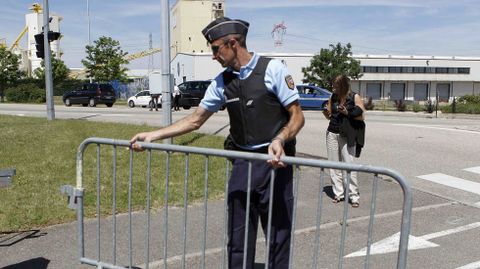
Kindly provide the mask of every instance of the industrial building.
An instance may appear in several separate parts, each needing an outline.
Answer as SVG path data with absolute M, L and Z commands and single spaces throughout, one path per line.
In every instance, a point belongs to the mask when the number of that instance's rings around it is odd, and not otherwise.
M 225 16 L 225 0 L 177 0 L 171 10 L 170 26 L 171 30 L 171 57 L 174 58 L 177 54 L 182 52 L 197 53 L 202 53 L 210 51 L 208 44 L 200 31 L 209 23 L 217 18 Z
M 402 100 L 423 101 L 436 97 L 438 91 L 440 101 L 452 101 L 453 96 L 460 96 L 470 94 L 480 94 L 480 58 L 466 57 L 411 56 L 377 55 L 352 55 L 355 59 L 360 61 L 362 69 L 362 77 L 357 80 L 352 81 L 352 89 L 357 92 L 364 98 L 372 97 L 373 100 Z M 212 60 L 211 53 L 178 53 L 172 61 L 171 70 L 175 81 L 180 82 L 191 80 L 213 79 L 222 69 L 220 65 Z M 286 64 L 296 83 L 305 83 L 301 67 L 309 66 L 313 54 L 287 54 L 263 53 L 258 54 L 268 57 L 279 59 Z
M 42 27 L 44 24 L 42 7 L 39 4 L 35 3 L 30 8 L 31 12 L 25 15 L 25 25 L 14 42 L 10 45 L 9 50 L 15 54 L 20 56 L 20 69 L 26 72 L 27 75 L 32 75 L 34 70 L 40 67 L 42 59 L 36 56 L 36 44 L 34 36 L 42 32 L 43 31 Z M 50 14 L 51 20 L 49 26 L 49 30 L 55 32 L 60 32 L 60 23 L 62 19 L 59 15 Z M 52 52 L 57 58 L 61 58 L 60 40 L 56 40 L 49 43 Z M 27 48 L 21 48 L 19 44 L 20 40 L 27 34 Z M 0 45 L 7 46 L 6 41 L 2 41 Z

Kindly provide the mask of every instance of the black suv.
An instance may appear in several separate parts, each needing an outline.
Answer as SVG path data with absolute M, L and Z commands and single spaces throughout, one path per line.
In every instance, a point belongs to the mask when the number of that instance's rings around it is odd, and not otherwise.
M 113 87 L 109 84 L 88 83 L 83 85 L 81 89 L 74 90 L 69 92 L 66 92 L 63 96 L 63 101 L 66 106 L 70 106 L 73 104 L 82 104 L 83 106 L 87 106 L 93 107 L 99 104 L 106 104 L 107 107 L 112 107 L 116 100 L 114 91 Z
M 179 105 L 185 109 L 189 109 L 193 106 L 198 106 L 200 102 L 203 98 L 207 89 L 211 82 L 210 80 L 201 80 L 197 81 L 189 81 L 182 83 L 178 86 L 181 94 L 179 101 Z

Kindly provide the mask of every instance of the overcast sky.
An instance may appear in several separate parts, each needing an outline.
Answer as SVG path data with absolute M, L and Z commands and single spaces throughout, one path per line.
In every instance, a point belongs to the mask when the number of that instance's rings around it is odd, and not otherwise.
M 262 52 L 318 53 L 321 48 L 327 48 L 329 44 L 351 42 L 355 54 L 462 56 L 471 56 L 480 57 L 480 0 L 226 0 L 226 15 L 232 18 L 240 18 L 251 23 L 247 44 L 250 50 Z M 120 41 L 122 49 L 130 53 L 148 49 L 150 32 L 153 36 L 153 47 L 160 47 L 160 0 L 89 0 L 90 8 L 91 36 L 92 41 L 103 35 L 108 36 Z M 86 0 L 49 0 L 50 13 L 63 17 L 60 27 L 63 35 L 61 46 L 64 54 L 62 58 L 69 67 L 82 67 L 80 60 L 85 57 L 85 46 L 88 42 Z M 0 0 L 0 38 L 6 38 L 10 45 L 25 26 L 25 15 L 34 1 L 22 0 Z M 282 22 L 287 26 L 282 47 L 275 47 L 271 33 L 274 25 Z M 149 66 L 147 58 L 132 61 L 129 68 L 134 69 L 145 69 Z M 153 62 L 156 68 L 160 66 L 158 54 Z M 21 43 L 26 48 L 26 36 Z M 36 0 L 42 5 L 44 1 Z

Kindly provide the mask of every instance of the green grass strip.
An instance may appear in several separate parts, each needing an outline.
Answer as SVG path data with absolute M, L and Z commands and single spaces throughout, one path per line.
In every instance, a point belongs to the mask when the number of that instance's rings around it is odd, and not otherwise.
M 0 232 L 16 231 L 68 222 L 75 220 L 75 212 L 67 208 L 66 197 L 60 194 L 59 190 L 62 185 L 76 185 L 76 155 L 78 147 L 83 140 L 90 137 L 100 137 L 129 140 L 135 133 L 156 129 L 150 126 L 94 122 L 83 120 L 57 120 L 50 122 L 42 118 L 24 117 L 0 115 L 0 169 L 15 168 L 17 172 L 10 187 L 0 189 Z M 93 217 L 95 213 L 97 174 L 97 145 L 90 145 L 84 153 L 85 217 Z M 113 168 L 113 146 L 100 146 L 101 164 L 100 172 L 102 215 L 110 215 L 112 210 Z M 134 153 L 133 186 L 132 184 L 133 209 L 138 210 L 145 209 L 146 203 L 147 153 Z M 152 208 L 162 208 L 164 199 L 166 152 L 152 151 L 151 189 L 152 195 Z M 169 205 L 183 205 L 183 197 L 185 162 L 185 155 L 173 153 L 170 160 L 169 193 Z M 127 212 L 127 206 L 129 171 L 129 150 L 117 148 L 117 212 Z M 205 169 L 205 156 L 191 155 L 189 162 L 189 187 L 188 200 L 192 203 L 203 199 L 203 189 Z M 217 199 L 223 196 L 225 177 L 225 159 L 210 157 L 209 162 L 209 199 Z M 223 137 L 191 133 L 174 139 L 174 144 L 213 148 L 223 148 Z

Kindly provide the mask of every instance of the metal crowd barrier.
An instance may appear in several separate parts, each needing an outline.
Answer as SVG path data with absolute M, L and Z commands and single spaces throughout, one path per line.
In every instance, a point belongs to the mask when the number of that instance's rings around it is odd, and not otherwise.
M 80 263 L 91 265 L 101 268 L 167 268 L 169 260 L 181 261 L 181 268 L 188 268 L 186 259 L 192 256 L 186 252 L 191 242 L 187 240 L 187 233 L 192 233 L 187 226 L 188 210 L 188 181 L 191 174 L 189 167 L 189 155 L 205 156 L 203 202 L 202 223 L 196 223 L 194 227 L 201 226 L 201 252 L 196 256 L 201 257 L 200 264 L 195 265 L 195 268 L 205 268 L 205 261 L 207 253 L 207 227 L 213 222 L 208 223 L 208 202 L 209 158 L 218 157 L 225 159 L 225 194 L 227 194 L 230 163 L 227 159 L 269 160 L 270 156 L 262 154 L 154 143 L 139 143 L 146 152 L 146 196 L 145 212 L 141 214 L 145 217 L 142 221 L 144 232 L 143 237 L 137 237 L 133 229 L 137 227 L 139 210 L 132 207 L 134 154 L 138 154 L 129 149 L 128 201 L 128 212 L 123 214 L 117 213 L 117 191 L 118 185 L 117 172 L 120 168 L 117 159 L 119 148 L 125 151 L 130 146 L 129 141 L 100 138 L 89 138 L 81 143 L 77 152 L 76 175 L 76 186 L 63 186 L 61 192 L 68 194 L 68 206 L 77 211 L 78 251 Z M 412 204 L 412 191 L 406 180 L 399 173 L 386 168 L 293 157 L 283 157 L 283 162 L 294 166 L 294 201 L 289 268 L 293 268 L 292 264 L 294 249 L 297 205 L 299 177 L 299 170 L 302 166 L 320 168 L 318 200 L 316 212 L 316 222 L 311 268 L 318 268 L 320 244 L 320 229 L 323 205 L 322 199 L 325 176 L 324 168 L 345 170 L 347 175 L 345 185 L 349 186 L 351 170 L 373 174 L 372 196 L 364 267 L 369 268 L 379 174 L 389 176 L 397 182 L 403 191 L 403 200 L 399 248 L 396 263 L 397 268 L 406 268 L 408 239 L 409 235 Z M 183 208 L 181 233 L 181 244 L 175 251 L 182 254 L 169 258 L 169 210 L 169 179 L 172 154 L 183 154 L 185 159 Z M 84 153 L 89 144 L 97 145 L 96 168 L 97 185 L 95 219 L 86 219 L 84 215 L 84 207 L 86 192 L 84 174 Z M 152 180 L 152 150 L 165 153 L 165 182 L 163 214 L 151 213 L 152 203 L 151 190 Z M 101 197 L 106 192 L 102 182 L 100 147 L 112 147 L 112 177 L 111 210 L 110 214 L 101 211 Z M 227 197 L 223 203 L 223 216 L 218 217 L 216 221 L 223 222 L 222 239 L 217 239 L 223 245 L 216 250 L 222 253 L 220 268 L 226 268 L 227 222 Z M 340 243 L 338 254 L 338 268 L 343 268 L 348 216 L 348 203 L 344 203 Z M 151 228 L 152 222 L 160 215 L 164 223 L 158 223 L 159 229 L 163 229 L 163 242 L 151 242 L 154 238 L 158 241 L 158 237 L 152 234 L 159 230 Z M 268 228 L 265 247 L 265 264 L 268 264 L 271 217 L 269 212 L 268 220 Z M 120 254 L 117 248 L 121 236 L 126 237 L 126 249 Z M 155 255 L 162 255 L 159 263 L 152 262 L 151 248 L 161 249 Z M 251 161 L 249 167 L 247 204 L 250 200 Z M 94 243 L 85 243 L 87 234 L 96 239 Z M 143 260 L 133 259 L 134 253 L 136 257 L 144 256 Z M 271 183 L 273 183 L 275 170 L 272 170 Z M 246 225 L 245 238 L 248 238 L 248 225 Z M 247 253 L 245 243 L 244 269 Z M 269 211 L 271 213 L 272 205 L 270 198 Z M 121 226 L 120 219 L 127 219 Z M 347 187 L 344 196 L 349 197 Z M 104 230 L 108 230 L 109 236 L 105 236 Z M 86 253 L 86 249 L 91 252 L 89 257 Z M 270 188 L 270 195 L 273 195 L 273 188 Z M 126 226 L 126 230 L 118 231 Z M 221 234 L 217 230 L 215 235 Z

